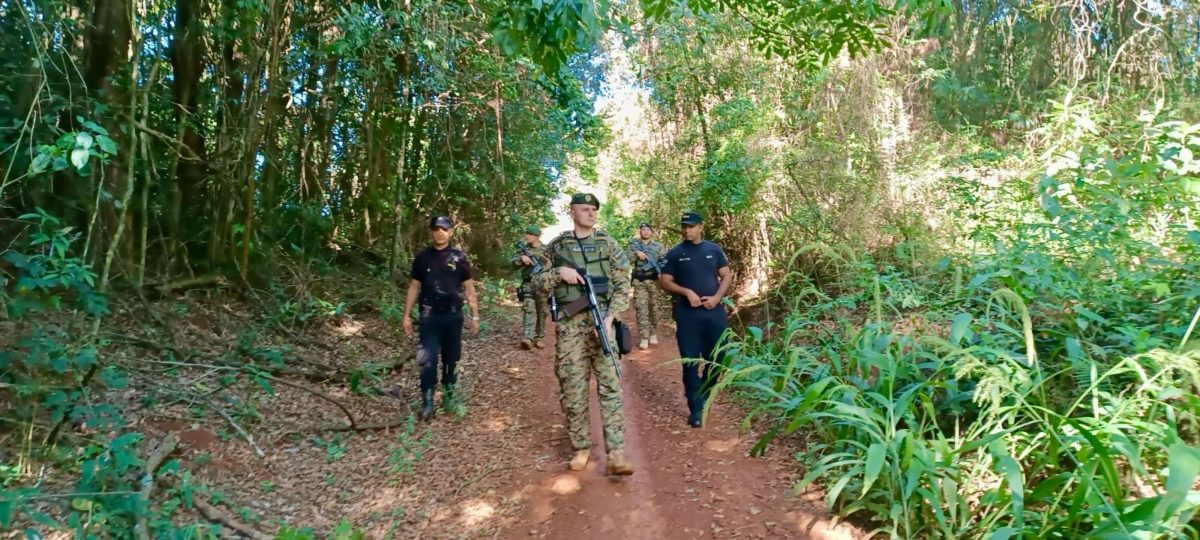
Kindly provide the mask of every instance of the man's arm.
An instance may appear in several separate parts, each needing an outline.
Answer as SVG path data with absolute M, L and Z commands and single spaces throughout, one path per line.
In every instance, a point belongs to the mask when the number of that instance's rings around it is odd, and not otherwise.
M 543 268 L 548 270 L 542 272 L 534 277 L 533 281 L 536 287 L 540 290 L 542 294 L 549 294 L 560 283 L 561 279 L 557 268 L 553 267 L 553 250 L 549 246 L 535 253 L 540 261 Z
M 660 275 L 659 284 L 662 289 L 671 294 L 682 296 L 686 296 L 690 293 L 695 294 L 689 289 L 681 286 L 676 283 L 673 275 L 668 273 L 664 273 Z
M 711 309 L 720 305 L 721 299 L 725 297 L 731 285 L 731 271 L 729 266 L 723 266 L 718 269 L 718 291 L 712 296 L 701 297 L 701 305 L 707 309 Z
M 629 294 L 631 290 L 631 278 L 632 268 L 629 260 L 622 251 L 617 250 L 613 253 L 612 264 L 612 275 L 609 282 L 611 290 L 609 297 L 610 302 L 609 309 L 609 315 L 621 315 L 629 306 Z
M 719 286 L 716 295 L 720 298 L 725 297 L 731 285 L 731 271 L 729 266 L 723 266 L 718 271 Z
M 480 314 L 474 279 L 465 281 L 463 285 L 467 302 L 470 308 L 471 313 L 473 318 L 478 318 Z
M 421 282 L 414 279 L 410 279 L 409 286 L 406 295 L 404 314 L 406 318 L 409 316 L 417 298 L 421 284 Z

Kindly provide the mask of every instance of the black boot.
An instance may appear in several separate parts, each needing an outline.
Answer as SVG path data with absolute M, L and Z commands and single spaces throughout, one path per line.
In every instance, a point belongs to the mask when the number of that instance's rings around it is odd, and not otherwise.
M 701 427 L 701 420 L 700 420 L 702 409 L 702 405 L 697 404 L 699 400 L 692 396 L 688 396 L 688 405 L 689 411 L 688 424 L 695 429 Z
M 422 405 L 420 417 L 422 421 L 428 421 L 432 419 L 434 412 L 433 399 L 434 389 L 429 389 L 427 390 L 422 390 Z

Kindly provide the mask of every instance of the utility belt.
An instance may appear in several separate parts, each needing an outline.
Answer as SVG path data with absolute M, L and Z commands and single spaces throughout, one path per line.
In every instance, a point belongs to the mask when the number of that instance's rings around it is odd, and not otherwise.
M 437 316 L 454 315 L 461 314 L 463 307 L 461 303 L 456 304 L 440 303 L 421 303 L 419 310 L 421 317 L 432 315 Z
M 639 268 L 634 270 L 632 274 L 632 278 L 637 281 L 657 280 L 658 276 L 658 273 L 652 269 L 650 270 L 643 270 Z

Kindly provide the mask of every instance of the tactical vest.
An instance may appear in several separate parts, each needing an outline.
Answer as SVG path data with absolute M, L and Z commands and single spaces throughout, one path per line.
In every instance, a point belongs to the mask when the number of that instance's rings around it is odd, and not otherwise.
M 586 267 L 586 273 L 590 276 L 597 291 L 597 301 L 606 306 L 609 302 L 609 276 L 611 272 L 612 243 L 606 233 L 596 230 L 589 237 L 576 240 L 570 232 L 561 235 L 550 245 L 555 261 L 555 267 L 567 265 L 579 270 Z M 581 297 L 584 293 L 582 287 L 578 285 L 561 283 L 554 288 L 555 298 L 560 305 L 564 305 Z

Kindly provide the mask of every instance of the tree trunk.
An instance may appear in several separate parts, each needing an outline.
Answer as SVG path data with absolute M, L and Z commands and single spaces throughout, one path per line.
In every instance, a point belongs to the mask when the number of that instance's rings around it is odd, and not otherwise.
M 182 148 L 176 149 L 174 173 L 177 181 L 171 184 L 167 220 L 169 261 L 167 271 L 171 272 L 178 257 L 186 265 L 185 244 L 192 245 L 189 241 L 200 238 L 201 231 L 194 229 L 201 222 L 204 185 L 207 174 L 207 156 L 205 138 L 195 127 L 199 122 L 199 81 L 204 69 L 200 44 L 201 32 L 199 0 L 177 0 L 175 30 L 171 48 L 171 62 L 174 73 L 173 84 L 174 112 Z M 182 225 L 185 221 L 191 226 L 185 234 Z

